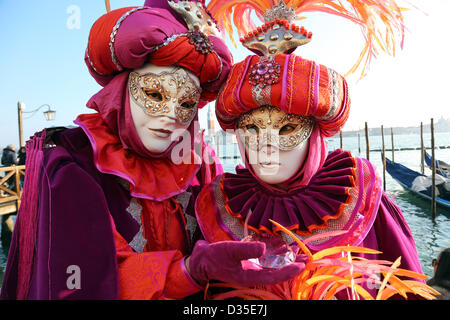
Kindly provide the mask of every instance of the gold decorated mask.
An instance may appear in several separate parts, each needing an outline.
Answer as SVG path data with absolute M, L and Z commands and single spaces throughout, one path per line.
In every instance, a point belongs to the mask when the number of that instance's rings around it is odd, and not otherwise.
M 192 121 L 197 112 L 199 99 L 201 94 L 201 90 L 193 80 L 189 76 L 185 70 L 181 68 L 177 68 L 174 72 L 163 72 L 159 74 L 150 73 L 142 74 L 131 72 L 129 78 L 129 91 L 131 96 L 138 105 L 143 109 L 145 113 L 151 116 L 158 116 L 171 114 L 173 107 L 178 123 L 187 124 Z
M 264 106 L 252 110 L 240 116 L 238 121 L 238 129 L 243 130 L 245 143 L 250 149 L 258 151 L 265 145 L 273 145 L 277 147 L 281 150 L 290 150 L 294 149 L 309 138 L 314 127 L 314 120 L 311 118 L 291 113 L 287 113 L 277 107 L 271 106 Z

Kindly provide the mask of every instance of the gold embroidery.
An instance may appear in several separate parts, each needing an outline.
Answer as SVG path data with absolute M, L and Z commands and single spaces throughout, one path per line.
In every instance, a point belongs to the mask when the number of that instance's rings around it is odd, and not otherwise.
M 314 127 L 314 120 L 310 117 L 303 116 L 291 113 L 287 113 L 277 107 L 267 105 L 253 110 L 244 114 L 239 117 L 238 128 L 243 131 L 246 145 L 253 150 L 258 150 L 264 145 L 273 144 L 283 150 L 291 150 L 297 147 L 304 141 L 309 138 Z

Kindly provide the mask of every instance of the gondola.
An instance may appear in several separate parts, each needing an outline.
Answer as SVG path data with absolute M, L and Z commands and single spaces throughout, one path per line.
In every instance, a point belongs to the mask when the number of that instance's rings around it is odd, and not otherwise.
M 392 177 L 395 180 L 404 188 L 414 194 L 426 200 L 430 201 L 432 200 L 431 189 L 430 187 L 418 192 L 413 186 L 413 182 L 419 177 L 427 178 L 427 176 L 415 171 L 410 169 L 403 165 L 390 160 L 391 159 L 386 158 L 386 170 Z M 439 206 L 450 210 L 450 201 L 440 197 L 436 197 L 436 204 Z
M 435 160 L 436 166 L 436 173 L 437 173 L 447 178 L 450 178 L 450 165 L 443 161 L 439 160 Z M 427 166 L 431 169 L 432 163 L 432 158 L 426 151 L 425 154 L 425 162 Z

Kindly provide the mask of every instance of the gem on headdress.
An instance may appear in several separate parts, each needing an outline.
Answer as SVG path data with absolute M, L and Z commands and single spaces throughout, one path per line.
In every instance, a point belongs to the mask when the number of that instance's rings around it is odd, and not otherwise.
M 268 47 L 268 50 L 269 54 L 276 54 L 278 50 L 278 47 L 276 45 L 272 45 Z
M 287 32 L 284 34 L 284 39 L 288 41 L 292 39 L 293 37 L 293 35 L 291 33 Z
M 251 68 L 249 76 L 249 80 L 250 84 L 254 86 L 258 86 L 261 88 L 278 83 L 280 75 L 280 71 L 281 67 L 276 61 L 269 59 L 265 57 L 261 57 L 259 61 L 254 65 Z
M 207 54 L 213 51 L 214 47 L 214 46 L 210 39 L 204 34 L 203 33 L 194 31 L 195 32 L 189 32 L 188 34 L 189 42 L 194 45 L 196 50 L 204 54 Z

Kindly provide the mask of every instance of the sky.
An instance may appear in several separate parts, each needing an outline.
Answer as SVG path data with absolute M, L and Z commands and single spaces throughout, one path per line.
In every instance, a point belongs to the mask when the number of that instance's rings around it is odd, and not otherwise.
M 105 12 L 104 0 L 50 0 L 30 1 L 0 0 L 0 37 L 1 41 L 0 62 L 0 149 L 11 143 L 19 145 L 17 103 L 21 100 L 26 106 L 25 111 L 30 112 L 45 104 L 49 104 L 56 113 L 56 120 L 49 122 L 44 119 L 45 107 L 34 114 L 24 114 L 23 127 L 25 140 L 45 127 L 73 125 L 73 121 L 79 114 L 93 112 L 85 107 L 87 102 L 101 88 L 89 74 L 84 62 L 84 54 L 91 25 Z M 450 118 L 450 103 L 447 95 L 450 71 L 450 45 L 448 41 L 450 0 L 409 0 L 420 9 L 412 9 L 404 13 L 407 30 L 403 50 L 398 49 L 395 58 L 382 54 L 372 62 L 367 76 L 360 81 L 358 74 L 347 76 L 352 104 L 350 116 L 343 130 L 356 130 L 364 128 L 364 123 L 368 121 L 369 127 L 416 126 L 421 122 L 428 123 L 431 118 Z M 342 19 L 325 14 L 309 14 L 301 24 L 314 33 L 313 41 L 306 46 L 298 48 L 295 53 L 305 58 L 314 60 L 344 74 L 349 70 L 358 57 L 363 45 L 362 35 L 358 27 Z M 111 0 L 112 9 L 129 6 L 140 6 L 145 0 Z M 242 61 L 250 52 L 241 46 L 235 49 L 227 39 L 236 62 Z M 200 120 L 205 123 L 207 108 L 200 111 Z

